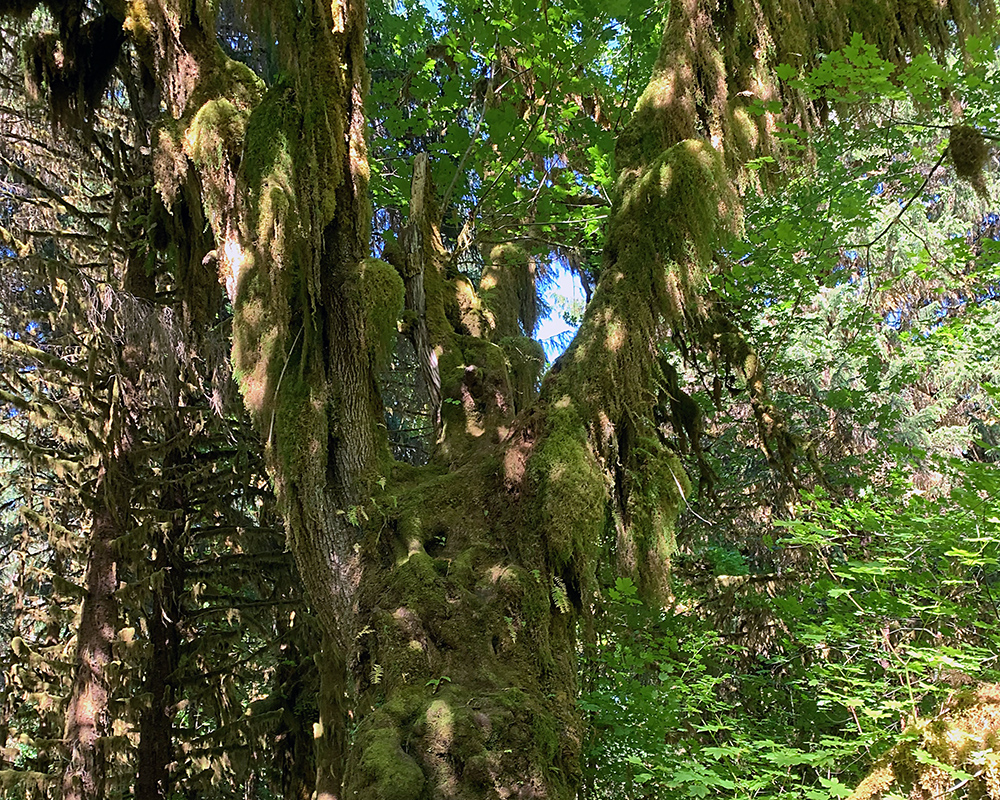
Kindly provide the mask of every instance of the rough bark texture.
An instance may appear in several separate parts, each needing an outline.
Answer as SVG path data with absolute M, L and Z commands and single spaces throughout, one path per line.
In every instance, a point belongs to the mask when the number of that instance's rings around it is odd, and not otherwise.
M 441 418 L 441 384 L 438 355 L 431 341 L 427 320 L 427 297 L 425 285 L 425 274 L 428 268 L 436 270 L 436 261 L 445 250 L 430 221 L 435 219 L 435 205 L 429 170 L 429 158 L 426 153 L 421 153 L 414 159 L 409 218 L 400 238 L 401 254 L 393 264 L 403 277 L 405 291 L 405 311 L 411 315 L 406 330 L 414 346 L 420 368 L 422 385 L 427 393 L 435 441 L 440 434 Z
M 315 757 L 317 765 L 314 798 L 318 800 L 334 800 L 342 795 L 347 755 L 347 738 L 346 721 L 352 693 L 348 691 L 347 670 L 340 650 L 328 641 L 316 657 L 320 678 L 320 687 L 318 700 L 319 718 L 314 731 Z
M 66 800 L 103 800 L 106 768 L 106 755 L 101 740 L 110 734 L 111 712 L 109 706 L 110 690 L 108 668 L 113 658 L 112 647 L 118 625 L 118 606 L 115 594 L 118 588 L 118 560 L 114 542 L 124 531 L 129 518 L 128 466 L 113 458 L 105 468 L 97 493 L 98 503 L 94 510 L 86 578 L 86 588 L 77 635 L 75 676 L 66 713 L 64 738 L 68 759 L 62 774 L 62 797 Z
M 180 600 L 184 585 L 182 542 L 185 530 L 186 490 L 184 482 L 177 477 L 184 455 L 175 447 L 164 457 L 162 477 L 165 489 L 161 495 L 161 507 L 172 512 L 173 518 L 167 525 L 158 529 L 159 536 L 150 544 L 156 553 L 152 569 L 163 578 L 154 582 L 151 612 L 146 620 L 151 648 L 147 674 L 143 689 L 148 701 L 140 716 L 137 773 L 135 787 L 136 800 L 165 800 L 170 795 L 171 767 L 174 762 L 172 727 L 175 698 L 174 674 L 178 667 L 179 659 L 181 611 Z M 174 441 L 185 442 L 183 435 L 168 438 Z

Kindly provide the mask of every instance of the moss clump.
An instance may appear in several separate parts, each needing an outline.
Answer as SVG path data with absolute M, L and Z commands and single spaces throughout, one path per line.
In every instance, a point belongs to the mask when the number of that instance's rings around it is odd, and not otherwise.
M 227 99 L 211 99 L 200 105 L 187 126 L 183 139 L 183 151 L 196 166 L 202 178 L 204 204 L 214 230 L 219 234 L 223 232 L 219 220 L 230 210 L 235 183 L 232 171 L 242 150 L 249 112 L 240 109 Z
M 495 337 L 519 336 L 523 333 L 531 336 L 537 323 L 537 293 L 535 283 L 535 261 L 524 248 L 517 244 L 507 243 L 493 247 L 487 257 L 480 285 L 480 292 L 491 319 Z
M 641 442 L 633 455 L 635 466 L 628 474 L 628 486 L 627 515 L 630 523 L 621 536 L 627 537 L 627 541 L 618 540 L 619 563 L 635 582 L 644 596 L 661 602 L 669 595 L 669 573 L 670 559 L 676 550 L 675 526 L 678 515 L 691 489 L 690 481 L 678 457 L 672 452 L 655 441 Z
M 383 712 L 375 712 L 369 720 L 366 728 L 359 731 L 356 746 L 361 754 L 360 767 L 367 785 L 365 795 L 378 800 L 418 800 L 424 788 L 425 780 L 423 772 L 417 762 L 402 749 L 396 721 Z
M 292 133 L 298 121 L 295 106 L 294 92 L 286 85 L 276 84 L 268 92 L 249 120 L 246 132 L 246 141 L 241 167 L 242 178 L 249 191 L 249 223 L 262 249 L 271 249 L 272 257 L 282 257 L 284 241 L 274 242 L 285 215 L 295 200 L 292 142 Z M 267 248 L 269 242 L 277 246 Z
M 428 307 L 432 308 L 431 299 L 437 297 L 443 314 L 437 316 L 429 315 L 428 324 L 434 334 L 447 339 L 452 330 L 459 334 L 481 338 L 487 336 L 491 326 L 489 314 L 471 282 L 464 276 L 459 276 L 452 281 L 445 281 L 439 277 L 433 277 L 427 281 Z
M 303 379 L 299 373 L 297 359 L 293 358 L 289 366 L 279 378 L 281 383 L 276 388 L 274 431 L 281 431 L 277 442 L 280 461 L 287 475 L 298 476 L 324 473 L 326 461 L 324 444 L 327 430 L 326 419 L 326 395 L 320 383 Z
M 164 115 L 154 129 L 152 137 L 156 145 L 153 155 L 153 173 L 156 187 L 160 194 L 166 209 L 171 209 L 177 197 L 178 189 L 187 177 L 188 162 L 183 150 L 182 137 L 179 123 Z
M 498 343 L 507 358 L 510 383 L 513 394 L 514 405 L 516 412 L 526 408 L 536 395 L 539 380 L 546 361 L 543 347 L 540 343 L 528 337 L 518 336 L 502 338 Z
M 246 126 L 246 114 L 238 109 L 227 98 L 208 100 L 198 109 L 185 132 L 184 143 L 185 152 L 197 166 L 211 170 L 219 170 L 223 165 L 225 156 L 234 150 L 234 145 L 242 144 Z
M 951 128 L 948 149 L 948 154 L 958 176 L 968 181 L 980 196 L 985 196 L 987 191 L 983 174 L 983 169 L 988 161 L 990 150 L 981 132 L 973 127 L 962 125 L 956 125 Z
M 144 0 L 129 0 L 126 7 L 126 15 L 123 25 L 123 29 L 134 37 L 140 47 L 144 46 L 149 42 L 153 29 L 153 24 L 149 14 L 148 5 Z
M 604 476 L 590 447 L 584 426 L 572 400 L 567 396 L 555 402 L 548 410 L 548 429 L 529 465 L 531 476 L 537 488 L 541 521 L 545 529 L 553 566 L 557 573 L 572 565 L 582 572 L 582 583 L 587 583 L 604 525 L 607 496 L 607 487 Z
M 397 566 L 395 580 L 400 590 L 409 598 L 409 602 L 422 606 L 427 603 L 437 610 L 446 609 L 444 597 L 445 593 L 442 578 L 435 570 L 434 559 L 420 547 L 408 553 Z
M 397 333 L 397 321 L 403 308 L 405 288 L 402 279 L 396 269 L 386 262 L 368 257 L 361 262 L 361 285 L 365 322 L 365 331 L 370 355 L 375 369 L 379 370 L 385 365 L 395 348 Z
M 443 458 L 450 458 L 462 449 L 458 443 L 471 444 L 476 441 L 494 443 L 496 427 L 503 421 L 509 420 L 514 408 L 507 357 L 503 349 L 496 344 L 476 337 L 451 335 L 449 345 L 440 357 L 439 365 L 443 403 L 441 415 L 447 441 L 439 450 L 437 455 Z M 493 432 L 494 436 L 485 436 L 488 430 Z
M 701 267 L 712 263 L 724 222 L 734 214 L 738 204 L 734 195 L 720 155 L 707 141 L 684 140 L 665 151 L 638 174 L 624 173 L 620 182 L 622 200 L 616 215 L 610 246 L 617 252 L 620 260 L 631 254 L 652 259 L 650 263 L 662 264 L 672 276 L 681 300 L 686 305 L 694 304 L 694 293 L 703 291 Z

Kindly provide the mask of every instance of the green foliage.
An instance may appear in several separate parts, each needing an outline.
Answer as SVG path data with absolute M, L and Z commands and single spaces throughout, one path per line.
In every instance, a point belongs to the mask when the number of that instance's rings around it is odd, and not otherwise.
M 846 797 L 885 752 L 912 734 L 914 720 L 934 718 L 957 688 L 997 679 L 1000 632 L 996 589 L 1000 556 L 999 474 L 996 470 L 998 377 L 997 216 L 946 164 L 933 168 L 954 130 L 947 111 L 928 111 L 945 86 L 970 99 L 966 117 L 974 124 L 997 107 L 995 53 L 963 65 L 917 57 L 904 68 L 892 68 L 859 36 L 846 49 L 829 56 L 798 85 L 837 104 L 853 104 L 825 135 L 809 138 L 815 158 L 790 169 L 786 191 L 767 198 L 746 196 L 746 236 L 727 250 L 728 264 L 709 281 L 767 365 L 773 392 L 796 433 L 812 443 L 815 472 L 788 508 L 773 497 L 766 468 L 738 424 L 746 404 L 705 387 L 716 402 L 708 433 L 719 497 L 695 504 L 699 517 L 681 516 L 670 601 L 663 607 L 643 603 L 635 583 L 622 577 L 605 592 L 594 649 L 587 651 L 582 706 L 593 722 L 587 797 Z M 913 759 L 941 766 L 954 783 L 969 777 L 918 747 Z M 804 141 L 802 132 L 788 127 L 788 139 Z M 995 188 L 995 173 L 985 171 L 984 182 Z
M 476 241 L 495 243 L 521 239 L 525 220 L 532 221 L 531 235 L 573 256 L 574 269 L 596 258 L 613 172 L 614 128 L 623 122 L 651 68 L 663 15 L 620 4 L 616 9 L 601 3 L 546 4 L 541 13 L 535 5 L 514 3 L 480 3 L 467 0 L 441 4 L 436 15 L 414 0 L 393 5 L 373 3 L 369 64 L 372 74 L 372 108 L 377 138 L 373 151 L 372 182 L 376 209 L 405 210 L 409 199 L 410 160 L 418 151 L 430 152 L 434 180 L 445 200 L 443 233 L 450 243 L 462 229 Z
M 581 702 L 599 735 L 590 754 L 601 796 L 643 797 L 651 790 L 658 796 L 777 797 L 790 792 L 813 798 L 844 797 L 872 763 L 870 757 L 885 750 L 916 715 L 934 714 L 935 704 L 961 683 L 995 679 L 1000 630 L 993 598 L 1000 552 L 1000 521 L 985 500 L 1000 490 L 996 470 L 972 470 L 950 494 L 933 500 L 908 493 L 908 480 L 897 474 L 894 491 L 861 492 L 855 502 L 837 502 L 821 493 L 811 498 L 813 511 L 805 520 L 788 522 L 781 546 L 808 555 L 814 571 L 784 580 L 769 578 L 767 593 L 725 593 L 719 580 L 711 582 L 719 596 L 681 586 L 674 607 L 665 611 L 642 604 L 632 581 L 621 578 L 609 592 L 601 620 L 602 636 L 586 667 L 593 683 Z M 748 623 L 774 630 L 764 649 L 744 646 Z

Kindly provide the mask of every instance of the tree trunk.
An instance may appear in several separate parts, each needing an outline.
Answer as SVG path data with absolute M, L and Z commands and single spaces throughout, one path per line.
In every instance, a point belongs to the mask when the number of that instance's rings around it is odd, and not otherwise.
M 146 620 L 151 648 L 147 675 L 143 688 L 149 702 L 140 714 L 137 775 L 135 786 L 135 800 L 165 800 L 170 794 L 170 768 L 174 760 L 172 726 L 175 698 L 174 674 L 177 669 L 181 636 L 179 627 L 181 611 L 180 599 L 184 585 L 183 544 L 187 509 L 186 486 L 178 477 L 184 454 L 173 448 L 164 456 L 162 478 L 165 489 L 161 496 L 161 509 L 172 511 L 173 519 L 165 526 L 157 527 L 151 546 L 156 552 L 151 569 L 160 576 L 153 581 L 152 609 Z M 169 441 L 187 441 L 177 433 L 164 437 Z
M 118 628 L 118 607 L 115 593 L 118 588 L 118 559 L 114 541 L 125 532 L 130 515 L 129 470 L 127 456 L 110 456 L 107 461 L 97 491 L 98 503 L 94 510 L 86 578 L 86 590 L 78 629 L 74 680 L 66 713 L 64 741 L 68 759 L 63 771 L 61 786 L 63 800 L 103 800 L 106 769 L 106 754 L 102 739 L 110 734 L 111 712 L 109 707 L 110 691 L 108 667 L 113 658 L 112 645 Z
M 363 100 L 368 85 L 363 52 L 365 7 L 355 0 L 324 4 L 306 1 L 292 24 L 276 32 L 287 77 L 255 104 L 256 82 L 230 65 L 215 45 L 210 21 L 198 17 L 193 4 L 148 3 L 149 16 L 126 21 L 130 30 L 148 26 L 145 52 L 174 122 L 159 132 L 160 189 L 169 205 L 196 168 L 214 231 L 220 271 L 234 302 L 234 356 L 244 397 L 261 433 L 294 555 L 325 635 L 317 766 L 317 797 L 338 797 L 571 797 L 579 780 L 580 725 L 575 709 L 576 615 L 581 606 L 581 580 L 571 562 L 582 555 L 573 538 L 554 550 L 524 466 L 535 431 L 526 427 L 504 455 L 496 447 L 514 409 L 506 356 L 481 324 L 476 337 L 454 332 L 443 311 L 460 287 L 443 279 L 437 261 L 424 263 L 426 337 L 419 335 L 426 382 L 448 396 L 446 464 L 412 471 L 389 462 L 375 375 L 404 300 L 405 284 L 393 268 L 366 258 L 369 232 Z M 246 122 L 245 141 L 220 138 L 205 110 L 225 97 Z M 583 444 L 570 449 L 597 494 L 582 506 L 603 521 L 604 487 Z M 356 743 L 343 758 L 349 665 L 358 690 Z M 435 376 L 430 347 L 440 347 L 448 362 Z M 391 497 L 402 514 L 371 506 Z M 550 504 L 569 499 L 549 487 Z M 411 283 L 410 302 L 419 309 L 418 293 Z M 184 170 L 177 169 L 176 149 L 183 151 Z M 580 535 L 596 533 L 588 520 Z
M 316 768 L 315 800 L 336 800 L 342 796 L 348 742 L 347 723 L 351 698 L 348 689 L 346 665 L 340 655 L 340 650 L 329 642 L 325 642 L 321 652 L 317 654 L 316 661 L 320 676 L 320 687 L 318 699 L 319 717 L 314 733 Z

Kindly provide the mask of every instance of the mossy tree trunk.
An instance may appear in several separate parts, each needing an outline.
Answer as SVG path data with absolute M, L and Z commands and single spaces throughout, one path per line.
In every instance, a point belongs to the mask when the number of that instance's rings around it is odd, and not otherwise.
M 245 402 L 262 436 L 293 553 L 324 634 L 316 796 L 416 800 L 420 798 L 574 797 L 580 782 L 581 721 L 575 705 L 578 631 L 585 630 L 600 579 L 630 574 L 648 598 L 664 596 L 675 519 L 691 487 L 655 409 L 689 408 L 662 365 L 660 343 L 672 339 L 686 359 L 696 351 L 745 380 L 765 448 L 775 467 L 794 477 L 797 444 L 768 400 L 762 365 L 707 290 L 707 277 L 727 267 L 719 244 L 741 224 L 738 194 L 747 157 L 780 156 L 774 115 L 751 116 L 749 101 L 783 99 L 789 115 L 809 129 L 823 114 L 770 76 L 779 63 L 805 64 L 807 53 L 830 52 L 866 23 L 892 58 L 920 46 L 922 32 L 943 48 L 948 28 L 935 16 L 903 28 L 895 0 L 852 5 L 783 3 L 772 19 L 754 9 L 701 0 L 673 2 L 655 72 L 617 146 L 618 181 L 600 280 L 577 338 L 532 397 L 540 357 L 512 306 L 522 292 L 529 256 L 514 245 L 493 252 L 484 296 L 445 269 L 426 182 L 415 185 L 410 234 L 391 265 L 368 258 L 369 222 L 364 106 L 364 0 L 250 3 L 249 15 L 277 42 L 283 77 L 266 91 L 249 70 L 227 58 L 216 43 L 212 5 L 204 0 L 150 0 L 106 5 L 118 13 L 166 108 L 152 138 L 157 186 L 175 224 L 169 235 L 188 241 L 180 290 L 194 304 L 219 276 L 234 304 L 233 361 Z M 416 468 L 390 462 L 376 378 L 393 344 L 405 301 L 435 412 L 440 397 L 439 446 L 429 467 Z M 696 420 L 671 418 L 678 435 L 697 436 Z M 349 753 L 345 725 L 351 704 L 356 728 Z M 215 241 L 199 238 L 204 218 Z M 870 28 L 872 18 L 899 23 Z
M 145 66 L 155 78 L 167 111 L 156 126 L 154 161 L 158 188 L 174 224 L 169 233 L 176 239 L 201 216 L 210 222 L 215 246 L 210 252 L 192 253 L 186 283 L 216 282 L 216 265 L 235 308 L 233 361 L 245 402 L 264 439 L 268 463 L 287 524 L 289 541 L 324 633 L 321 724 L 318 730 L 316 797 L 337 797 L 343 784 L 348 660 L 355 646 L 357 588 L 360 580 L 361 512 L 388 454 L 378 429 L 383 412 L 374 374 L 395 336 L 395 322 L 403 301 L 403 281 L 390 266 L 367 258 L 370 219 L 363 102 L 368 86 L 363 53 L 365 6 L 358 2 L 260 4 L 248 14 L 276 34 L 284 78 L 266 92 L 249 70 L 226 57 L 216 43 L 211 6 L 194 2 L 130 4 L 125 22 Z M 190 203 L 192 185 L 200 192 L 198 210 Z

